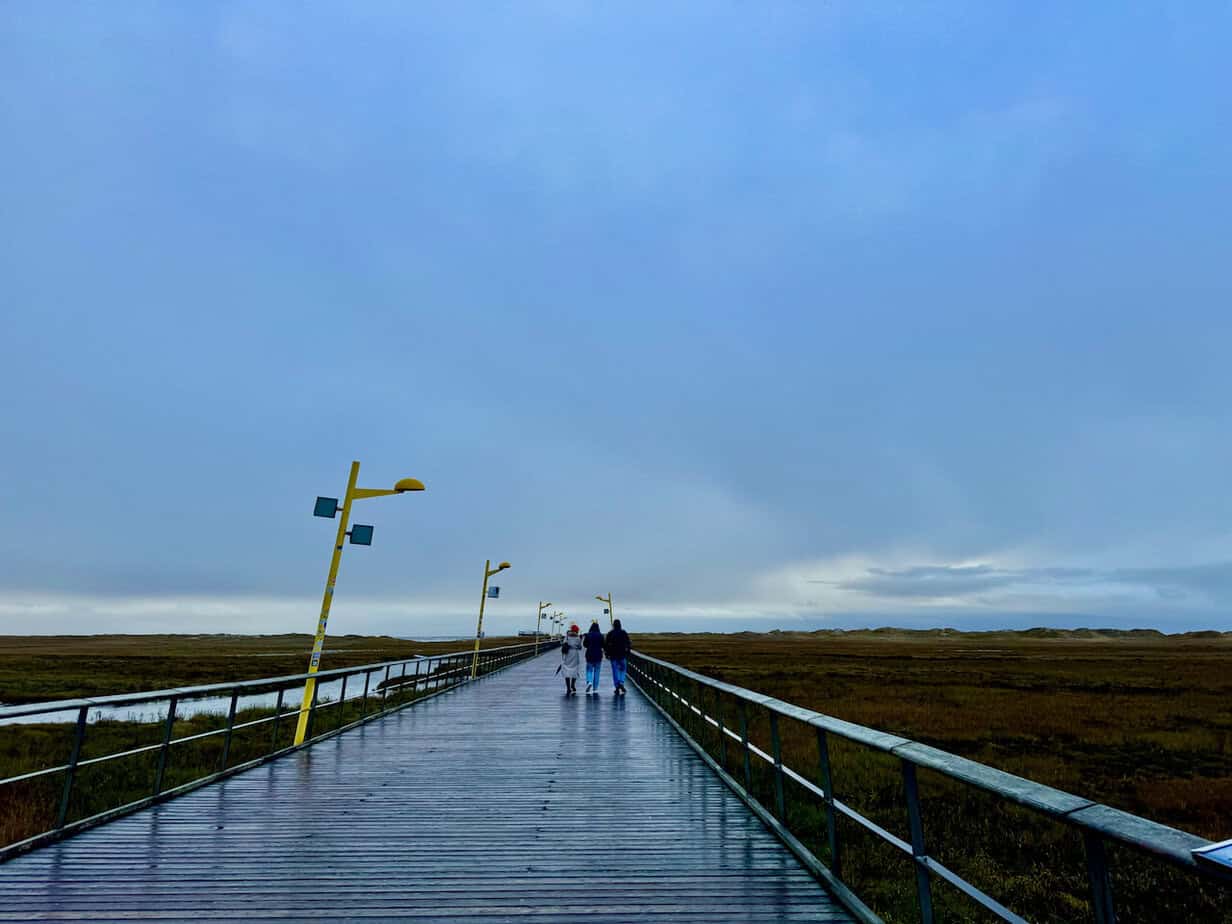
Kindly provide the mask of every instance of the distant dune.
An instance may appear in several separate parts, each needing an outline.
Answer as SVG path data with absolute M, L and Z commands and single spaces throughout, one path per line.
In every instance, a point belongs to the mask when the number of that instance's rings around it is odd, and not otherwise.
M 1023 630 L 1000 630 L 966 631 L 950 628 L 915 629 L 887 626 L 870 629 L 831 629 L 797 630 L 776 629 L 763 632 L 742 631 L 730 633 L 700 632 L 640 633 L 665 637 L 686 636 L 746 637 L 785 636 L 828 637 L 855 640 L 892 639 L 902 641 L 952 640 L 988 641 L 992 640 L 1015 641 L 1048 640 L 1156 642 L 1213 641 L 1232 641 L 1232 633 L 1209 630 L 1178 633 L 1165 633 L 1155 629 L 1078 628 L 1070 629 L 1039 627 Z

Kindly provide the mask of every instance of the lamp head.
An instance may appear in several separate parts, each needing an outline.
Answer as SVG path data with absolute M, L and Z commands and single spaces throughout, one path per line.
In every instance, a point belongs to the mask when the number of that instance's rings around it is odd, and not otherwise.
M 501 562 L 498 567 L 498 571 L 502 571 L 507 569 L 511 567 L 511 563 L 507 562 Z
M 396 482 L 394 486 L 394 491 L 398 493 L 403 493 L 413 491 L 421 491 L 425 490 L 425 486 L 422 481 L 414 478 L 403 478 Z
M 595 599 L 597 600 L 606 602 L 606 598 L 603 597 L 598 595 L 595 595 Z

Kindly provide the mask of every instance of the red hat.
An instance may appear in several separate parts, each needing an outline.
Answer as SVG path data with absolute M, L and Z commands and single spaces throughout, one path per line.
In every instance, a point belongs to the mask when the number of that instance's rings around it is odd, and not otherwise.
M 571 624 L 570 629 L 571 632 L 580 632 L 579 628 L 577 624 Z

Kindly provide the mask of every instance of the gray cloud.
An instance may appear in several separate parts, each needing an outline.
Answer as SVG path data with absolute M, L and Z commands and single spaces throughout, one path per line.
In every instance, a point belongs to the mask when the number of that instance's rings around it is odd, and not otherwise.
M 243 610 L 311 626 L 332 534 L 309 514 L 315 494 L 339 494 L 349 460 L 361 457 L 365 486 L 414 474 L 430 485 L 424 496 L 366 503 L 356 517 L 377 527 L 373 548 L 346 552 L 336 613 L 343 632 L 471 610 L 485 557 L 513 560 L 501 600 L 511 624 L 544 596 L 588 605 L 597 591 L 686 622 L 704 610 L 733 622 L 828 609 L 844 593 L 895 613 L 945 605 L 1083 607 L 1145 596 L 1214 619 L 1232 602 L 1224 566 L 1150 567 L 1228 558 L 1232 314 L 1227 255 L 1232 126 L 1208 115 L 1232 106 L 1224 44 L 1232 13 L 1146 11 L 1112 32 L 1096 6 L 1041 7 L 1006 44 L 1002 19 L 980 0 L 933 5 L 675 5 L 519 4 L 518 16 L 495 17 L 471 4 L 409 4 L 119 5 L 0 5 L 0 239 L 0 305 L 6 355 L 0 369 L 0 590 L 7 599 L 81 595 L 39 625 L 104 631 L 159 606 L 116 607 L 116 599 L 170 599 L 173 628 Z M 800 565 L 858 556 L 866 571 L 799 595 Z M 1030 549 L 1020 567 L 894 567 L 905 562 L 974 562 L 999 549 Z M 1137 67 L 1145 41 L 1157 67 Z
M 951 566 L 921 565 L 895 569 L 871 567 L 861 576 L 839 580 L 816 579 L 810 582 L 829 585 L 837 590 L 891 600 L 952 600 L 985 599 L 996 601 L 1000 595 L 1030 593 L 1055 595 L 1059 600 L 1078 593 L 1102 590 L 1110 595 L 1123 591 L 1145 591 L 1165 600 L 1199 599 L 1217 605 L 1232 605 L 1232 560 L 1191 566 L 1105 569 L 1068 567 L 1002 568 L 982 564 Z

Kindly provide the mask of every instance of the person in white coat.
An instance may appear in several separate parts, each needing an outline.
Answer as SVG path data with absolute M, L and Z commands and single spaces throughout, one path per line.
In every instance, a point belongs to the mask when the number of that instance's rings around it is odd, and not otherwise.
M 576 695 L 576 683 L 580 675 L 582 641 L 579 634 L 579 626 L 572 624 L 561 644 L 562 662 L 562 671 L 566 686 L 566 695 Z

